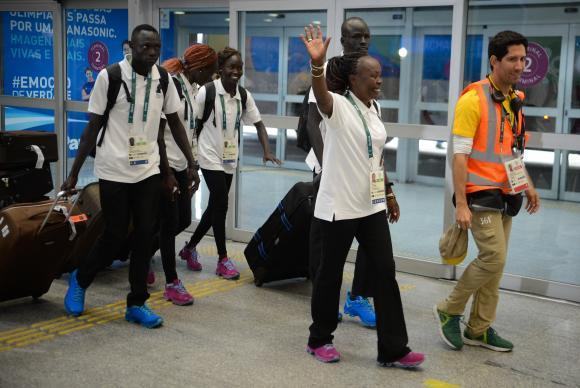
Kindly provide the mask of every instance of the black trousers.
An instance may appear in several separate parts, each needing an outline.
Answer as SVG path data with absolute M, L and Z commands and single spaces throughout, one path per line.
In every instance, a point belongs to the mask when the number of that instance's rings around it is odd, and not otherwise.
M 310 328 L 309 346 L 318 347 L 332 342 L 333 334 L 337 327 L 337 311 L 339 303 L 344 264 L 352 241 L 356 237 L 366 254 L 368 274 L 372 274 L 375 290 L 374 300 L 377 322 L 378 348 L 378 362 L 392 362 L 406 355 L 411 350 L 407 347 L 408 339 L 400 294 L 395 275 L 395 266 L 386 211 L 381 211 L 367 217 L 329 222 L 320 220 L 322 232 L 322 256 L 313 287 L 311 309 L 313 322 Z
M 363 248 L 359 245 L 357 252 L 355 268 L 351 291 L 351 295 L 356 296 L 373 297 L 373 283 L 370 275 L 368 271 L 367 259 Z M 320 220 L 313 217 L 311 224 L 309 240 L 309 268 L 310 278 L 314 280 L 319 267 L 322 247 L 322 232 Z M 320 182 L 320 175 L 313 172 L 314 196 L 316 199 Z
M 167 284 L 171 283 L 178 278 L 176 270 L 176 256 L 175 237 L 187 228 L 191 223 L 192 214 L 191 207 L 191 197 L 189 194 L 187 170 L 181 171 L 180 172 L 173 170 L 174 174 L 179 186 L 180 194 L 172 201 L 164 195 L 161 195 L 160 206 L 158 243 L 154 245 L 153 250 L 156 250 L 158 244 L 160 250 L 163 268 L 165 275 Z
M 149 297 L 146 284 L 153 238 L 158 215 L 160 188 L 160 175 L 155 175 L 136 183 L 122 183 L 104 180 L 99 181 L 101 207 L 105 225 L 104 231 L 85 260 L 79 266 L 77 277 L 80 287 L 87 288 L 92 282 L 97 272 L 106 266 L 113 260 L 127 238 L 129 222 L 132 218 L 134 229 L 133 233 L 129 274 L 130 292 L 127 297 L 127 306 L 143 305 Z
M 359 245 L 356 258 L 354 275 L 352 284 L 351 293 L 354 296 L 373 297 L 373 283 L 371 273 L 370 275 L 366 257 L 363 247 Z M 319 268 L 322 252 L 322 226 L 321 221 L 313 217 L 311 224 L 310 232 L 309 261 L 309 267 L 310 277 L 313 281 Z
M 199 223 L 195 231 L 188 244 L 190 248 L 196 246 L 206 234 L 212 226 L 218 254 L 221 258 L 227 254 L 225 239 L 225 224 L 228 205 L 228 196 L 233 177 L 233 174 L 228 174 L 223 171 L 218 171 L 201 169 L 210 193 L 207 207 L 203 214 Z

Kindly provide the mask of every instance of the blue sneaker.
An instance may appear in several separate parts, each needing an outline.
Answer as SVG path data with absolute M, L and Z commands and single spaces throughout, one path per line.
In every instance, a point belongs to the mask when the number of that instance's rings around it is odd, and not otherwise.
M 127 307 L 125 315 L 125 319 L 129 322 L 137 323 L 147 328 L 155 328 L 160 326 L 163 324 L 163 320 L 160 316 L 156 314 L 145 304 L 141 306 L 133 306 Z
M 76 317 L 81 315 L 84 311 L 85 295 L 86 289 L 83 289 L 78 283 L 77 279 L 77 275 L 78 269 L 69 274 L 69 287 L 66 293 L 64 301 L 64 306 L 67 313 L 71 315 Z
M 367 327 L 372 328 L 376 328 L 376 319 L 375 312 L 373 308 L 368 299 L 360 296 L 358 296 L 353 300 L 351 300 L 351 295 L 350 290 L 347 295 L 344 307 L 344 313 L 352 317 L 358 316 L 362 324 Z

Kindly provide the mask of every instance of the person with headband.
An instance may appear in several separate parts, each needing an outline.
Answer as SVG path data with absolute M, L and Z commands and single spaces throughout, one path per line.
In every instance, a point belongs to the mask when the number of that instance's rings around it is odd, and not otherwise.
M 313 322 L 310 327 L 310 334 L 306 351 L 324 363 L 340 361 L 340 354 L 333 344 L 333 333 L 337 327 L 336 313 L 339 303 L 344 264 L 353 239 L 357 238 L 366 255 L 367 264 L 375 289 L 373 301 L 375 306 L 378 343 L 378 365 L 413 368 L 424 362 L 424 354 L 410 351 L 399 288 L 396 279 L 395 266 L 388 223 L 399 220 L 399 212 L 384 169 L 382 156 L 387 134 L 374 101 L 379 95 L 382 82 L 380 63 L 375 59 L 365 54 L 353 53 L 331 59 L 327 65 L 325 78 L 324 64 L 330 38 L 323 39 L 321 30 L 310 25 L 306 28 L 302 40 L 311 58 L 312 88 L 316 98 L 318 108 L 326 125 L 323 159 L 324 171 L 322 175 L 314 215 L 320 221 L 322 244 L 320 263 L 313 286 L 311 308 Z M 373 172 L 376 179 L 372 183 Z
M 164 195 L 161 196 L 158 239 L 153 249 L 153 253 L 159 248 L 166 280 L 164 295 L 166 299 L 177 305 L 189 305 L 193 304 L 193 298 L 188 292 L 178 277 L 176 269 L 175 237 L 189 226 L 191 222 L 191 191 L 188 186 L 187 171 L 187 160 L 184 154 L 180 150 L 164 120 L 162 124 L 165 148 L 160 149 L 160 153 L 166 152 L 166 158 L 162 158 L 161 172 L 170 179 L 165 179 Z M 204 44 L 194 44 L 186 49 L 182 58 L 172 58 L 165 61 L 161 64 L 171 75 L 181 100 L 181 107 L 178 111 L 178 115 L 185 129 L 194 159 L 197 161 L 197 140 L 194 133 L 195 129 L 196 106 L 193 102 L 200 87 L 211 80 L 217 69 L 217 54 L 212 48 Z M 187 264 L 188 268 L 195 271 L 201 271 L 201 264 L 196 260 L 190 260 Z M 148 283 L 154 282 L 154 274 L 150 268 Z
M 243 123 L 251 123 L 256 127 L 259 139 L 263 149 L 263 162 L 270 161 L 278 165 L 282 163 L 270 152 L 267 133 L 256 104 L 250 92 L 238 85 L 243 73 L 243 63 L 241 53 L 233 48 L 226 47 L 218 53 L 218 68 L 219 78 L 201 88 L 195 99 L 197 117 L 199 121 L 198 160 L 205 181 L 210 192 L 208 205 L 202 216 L 198 226 L 190 240 L 180 252 L 180 257 L 190 262 L 197 261 L 198 254 L 195 247 L 212 226 L 218 254 L 216 274 L 225 279 L 238 279 L 240 275 L 227 253 L 225 239 L 225 225 L 228 203 L 228 195 L 233 177 L 237 167 L 239 138 Z M 208 116 L 204 118 L 205 107 L 209 103 L 212 109 Z

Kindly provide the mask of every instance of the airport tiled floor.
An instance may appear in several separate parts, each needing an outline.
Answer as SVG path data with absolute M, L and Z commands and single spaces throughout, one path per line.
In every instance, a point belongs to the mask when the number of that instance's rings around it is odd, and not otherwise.
M 495 329 L 516 344 L 512 353 L 498 353 L 480 348 L 467 347 L 459 352 L 447 349 L 438 337 L 431 306 L 452 290 L 452 282 L 398 273 L 411 347 L 415 350 L 425 352 L 427 359 L 422 367 L 414 371 L 378 367 L 376 363 L 376 333 L 347 317 L 337 328 L 335 344 L 343 356 L 339 364 L 327 365 L 316 361 L 304 351 L 310 322 L 310 283 L 300 279 L 255 287 L 243 256 L 244 244 L 228 242 L 228 250 L 235 257 L 243 277 L 237 281 L 217 280 L 214 274 L 216 256 L 212 238 L 205 238 L 200 247 L 204 268 L 201 273 L 188 272 L 183 261 L 178 261 L 178 272 L 196 299 L 194 306 L 178 307 L 162 301 L 163 279 L 160 258 L 156 257 L 153 265 L 157 273 L 157 282 L 152 288 L 150 302 L 166 321 L 162 328 L 150 330 L 125 322 L 123 318 L 124 298 L 127 291 L 127 267 L 102 271 L 87 293 L 87 314 L 78 318 L 66 318 L 62 304 L 67 277 L 55 281 L 50 291 L 35 303 L 29 298 L 0 303 L 0 387 L 175 387 L 180 386 L 203 387 L 433 387 L 580 387 L 578 359 L 580 352 L 580 309 L 578 305 L 502 291 Z M 343 297 L 352 280 L 354 265 L 346 264 Z M 182 233 L 178 246 L 190 235 Z

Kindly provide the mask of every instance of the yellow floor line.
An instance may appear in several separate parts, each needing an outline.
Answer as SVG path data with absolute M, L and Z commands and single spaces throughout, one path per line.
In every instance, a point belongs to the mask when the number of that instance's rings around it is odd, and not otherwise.
M 125 310 L 125 299 L 110 304 L 89 309 L 82 316 L 76 317 L 63 316 L 21 327 L 0 332 L 0 352 L 22 347 L 54 339 L 54 338 L 90 328 L 123 318 Z M 193 292 L 194 297 L 199 298 L 231 290 L 254 281 L 250 270 L 241 271 L 241 276 L 239 280 L 235 281 L 220 279 L 211 279 L 187 285 L 187 289 Z M 171 302 L 164 300 L 163 291 L 158 291 L 152 294 L 148 304 L 155 308 L 172 306 Z
M 428 379 L 423 382 L 424 386 L 428 388 L 460 388 L 460 385 L 454 384 L 449 383 L 444 381 L 433 379 Z
M 4 331 L 0 331 L 0 352 L 8 351 L 12 349 L 27 346 L 54 339 L 54 338 L 90 328 L 124 318 L 126 300 L 121 300 L 106 305 L 90 308 L 81 316 L 77 317 L 63 316 L 17 328 Z M 248 269 L 240 272 L 240 278 L 234 281 L 217 278 L 200 281 L 186 285 L 187 290 L 196 298 L 203 298 L 215 294 L 228 291 L 253 282 L 252 272 Z M 148 303 L 151 307 L 160 308 L 171 306 L 171 302 L 165 300 L 162 290 L 151 293 Z M 199 248 L 198 252 L 204 256 L 217 256 L 216 246 L 206 245 Z M 455 385 L 433 385 L 440 382 L 436 380 L 426 380 L 424 384 L 431 388 L 449 388 L 458 387 Z M 234 250 L 230 252 L 230 257 L 236 261 L 246 262 L 242 250 Z M 415 288 L 415 285 L 400 285 L 401 291 L 407 291 Z M 344 279 L 351 281 L 354 275 L 350 273 L 344 273 Z
M 26 341 L 18 343 L 13 345 L 15 347 L 22 347 L 38 343 L 44 341 L 52 339 L 56 336 L 53 335 L 47 335 L 45 336 Z

